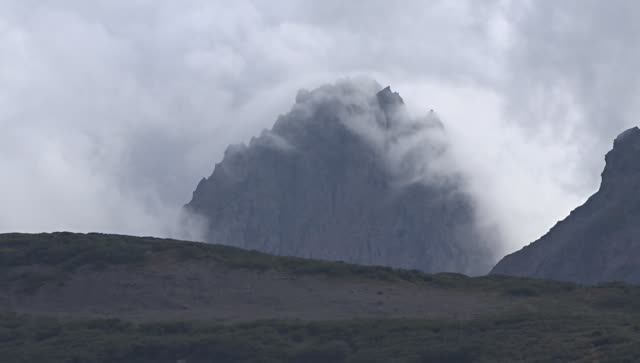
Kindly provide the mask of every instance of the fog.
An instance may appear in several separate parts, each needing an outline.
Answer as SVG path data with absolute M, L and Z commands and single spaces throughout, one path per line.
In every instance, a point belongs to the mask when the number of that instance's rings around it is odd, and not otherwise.
M 0 0 L 0 231 L 95 231 L 183 237 L 173 221 L 201 178 L 209 175 L 229 144 L 247 141 L 290 109 L 300 88 L 312 89 L 345 77 L 371 77 L 399 92 L 416 118 L 434 108 L 445 126 L 457 165 L 469 176 L 469 187 L 488 223 L 498 223 L 508 252 L 536 239 L 596 190 L 606 151 L 617 134 L 638 121 L 640 76 L 633 70 L 640 60 L 639 4 L 632 1 L 406 1 L 398 4 L 381 1 L 207 1 L 201 0 L 67 1 Z

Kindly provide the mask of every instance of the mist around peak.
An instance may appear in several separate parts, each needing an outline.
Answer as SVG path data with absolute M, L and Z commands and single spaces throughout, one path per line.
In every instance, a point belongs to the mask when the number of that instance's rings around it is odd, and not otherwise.
M 300 91 L 290 112 L 279 117 L 272 128 L 251 139 L 248 145 L 232 145 L 211 175 L 200 183 L 186 209 L 206 218 L 208 224 L 207 241 L 260 250 L 268 253 L 419 269 L 431 272 L 461 272 L 471 274 L 485 274 L 497 257 L 498 238 L 494 230 L 477 224 L 475 202 L 465 189 L 465 179 L 451 157 L 445 128 L 434 112 L 426 110 L 422 118 L 411 118 L 400 95 L 368 79 L 345 79 L 310 91 Z

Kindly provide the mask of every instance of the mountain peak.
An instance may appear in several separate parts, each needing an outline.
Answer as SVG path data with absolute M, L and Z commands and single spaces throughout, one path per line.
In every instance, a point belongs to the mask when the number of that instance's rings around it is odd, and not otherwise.
M 617 176 L 622 175 L 637 175 L 640 180 L 640 163 L 638 162 L 640 155 L 640 128 L 634 127 L 623 132 L 615 139 L 613 149 L 605 156 L 606 166 L 603 175 L 603 184 L 608 183 Z
M 387 86 L 376 94 L 379 103 L 382 108 L 385 108 L 391 105 L 404 105 L 404 101 L 398 92 L 393 92 L 390 86 Z
M 385 116 L 384 126 L 387 129 L 391 128 L 393 123 L 399 119 L 407 119 L 406 111 L 404 108 L 404 101 L 398 92 L 393 92 L 389 86 L 386 87 L 375 94 L 379 105 Z
M 313 90 L 299 92 L 292 110 L 278 119 L 272 129 L 265 132 L 236 154 L 228 153 L 205 182 L 199 183 L 187 208 L 207 221 L 206 240 L 276 254 L 417 269 L 430 272 L 460 272 L 470 274 L 485 273 L 494 262 L 488 239 L 476 224 L 473 201 L 466 195 L 453 177 L 447 183 L 429 182 L 442 176 L 427 163 L 439 161 L 445 143 L 430 133 L 442 131 L 432 114 L 425 120 L 410 118 L 399 94 L 374 82 L 356 81 L 339 81 Z
M 624 144 L 634 143 L 635 144 L 640 143 L 640 129 L 636 126 L 626 130 L 617 136 L 614 142 L 614 147 Z

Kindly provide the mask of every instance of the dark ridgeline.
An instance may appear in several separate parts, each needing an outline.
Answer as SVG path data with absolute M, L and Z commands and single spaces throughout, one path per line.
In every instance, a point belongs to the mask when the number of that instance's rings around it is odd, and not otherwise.
M 292 111 L 278 119 L 273 128 L 252 139 L 248 145 L 230 146 L 210 177 L 201 180 L 186 208 L 205 217 L 208 222 L 207 241 L 231 245 L 276 254 L 416 269 L 428 272 L 459 272 L 469 274 L 482 274 L 488 272 L 495 260 L 486 240 L 474 225 L 474 211 L 472 200 L 460 190 L 460 178 L 453 176 L 424 182 L 425 168 L 415 161 L 434 160 L 443 154 L 447 144 L 436 140 L 418 145 L 420 152 L 398 152 L 412 142 L 411 136 L 423 133 L 436 133 L 443 136 L 442 124 L 432 115 L 422 120 L 411 120 L 407 115 L 402 98 L 388 87 L 380 91 L 380 86 L 345 81 L 310 91 L 300 91 Z
M 599 190 L 565 219 L 552 228 L 546 235 L 517 252 L 507 256 L 492 270 L 492 274 L 500 274 L 562 280 L 588 284 L 611 281 L 623 281 L 633 283 L 640 283 L 640 130 L 636 127 L 624 132 L 616 138 L 613 149 L 606 155 L 606 166 L 602 175 L 602 182 Z

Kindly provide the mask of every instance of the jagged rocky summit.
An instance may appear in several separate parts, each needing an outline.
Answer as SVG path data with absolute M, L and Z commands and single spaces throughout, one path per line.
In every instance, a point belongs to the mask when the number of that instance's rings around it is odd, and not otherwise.
M 252 139 L 249 144 L 230 146 L 210 177 L 200 181 L 186 209 L 205 217 L 208 223 L 206 239 L 210 242 L 225 244 L 277 254 L 415 269 L 431 272 L 459 272 L 469 274 L 486 274 L 495 261 L 486 237 L 474 224 L 474 203 L 461 189 L 462 180 L 446 157 L 447 148 L 442 125 L 433 112 L 420 119 L 411 119 L 400 96 L 388 87 L 383 89 L 375 82 L 343 81 L 311 91 L 300 91 L 291 111 L 278 119 L 273 128 Z
M 634 127 L 622 133 L 615 139 L 613 148 L 606 156 L 606 166 L 602 174 L 602 181 L 599 190 L 565 219 L 557 224 L 543 237 L 520 250 L 502 259 L 491 272 L 499 274 L 552 279 L 588 284 L 616 281 L 622 281 L 630 283 L 640 283 L 640 128 Z

